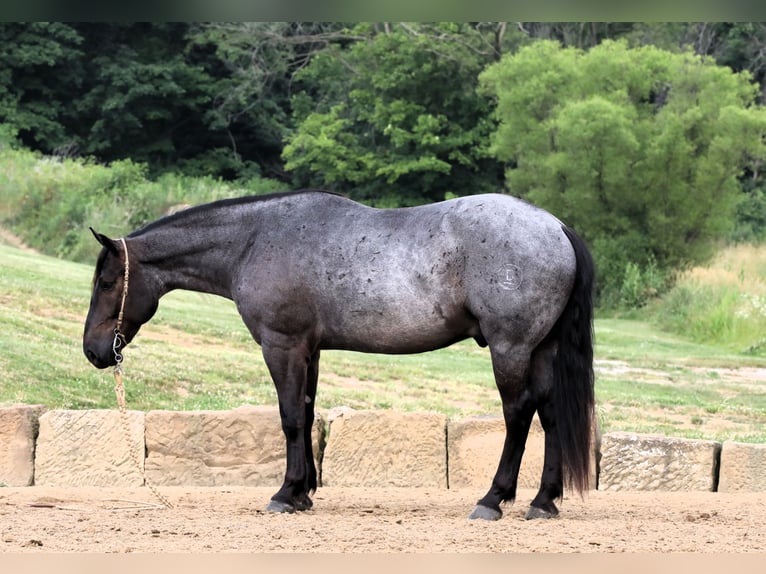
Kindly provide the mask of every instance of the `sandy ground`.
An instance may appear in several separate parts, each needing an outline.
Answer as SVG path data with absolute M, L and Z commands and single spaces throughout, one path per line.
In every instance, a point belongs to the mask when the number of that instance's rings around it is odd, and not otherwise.
M 226 487 L 218 488 L 162 487 L 161 492 L 172 502 L 173 508 L 162 508 L 147 488 L 121 489 L 31 487 L 27 488 L 0 488 L 0 553 L 272 553 L 506 553 L 510 552 L 587 553 L 737 553 L 766 551 L 766 493 L 657 493 L 591 492 L 585 501 L 569 497 L 560 504 L 561 516 L 551 520 L 526 521 L 523 516 L 534 492 L 521 490 L 516 505 L 506 506 L 504 518 L 497 522 L 469 521 L 466 517 L 482 493 L 474 490 L 321 488 L 314 497 L 314 510 L 293 515 L 274 515 L 263 511 L 274 489 Z

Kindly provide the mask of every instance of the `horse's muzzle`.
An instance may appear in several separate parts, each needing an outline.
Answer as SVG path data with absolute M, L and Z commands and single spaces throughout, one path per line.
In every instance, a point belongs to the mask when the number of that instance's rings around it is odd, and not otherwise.
M 100 352 L 93 347 L 87 344 L 83 344 L 83 350 L 86 357 L 96 368 L 103 369 L 112 366 L 116 364 L 116 360 L 110 345 L 107 352 Z

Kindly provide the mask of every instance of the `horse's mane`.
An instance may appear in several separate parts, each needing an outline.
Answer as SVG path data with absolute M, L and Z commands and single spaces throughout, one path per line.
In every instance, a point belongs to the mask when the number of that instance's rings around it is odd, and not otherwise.
M 185 217 L 224 207 L 263 202 L 291 196 L 313 193 L 320 193 L 339 196 L 343 196 L 342 194 L 326 190 L 318 189 L 300 189 L 302 190 L 289 191 L 259 195 L 253 195 L 224 199 L 191 207 L 153 221 L 130 233 L 127 237 L 136 237 L 148 232 L 160 226 L 163 226 Z

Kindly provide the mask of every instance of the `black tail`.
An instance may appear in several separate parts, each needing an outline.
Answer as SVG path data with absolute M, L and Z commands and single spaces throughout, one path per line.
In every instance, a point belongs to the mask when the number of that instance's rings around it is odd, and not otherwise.
M 592 294 L 594 275 L 594 266 L 592 258 L 585 243 L 573 230 L 563 225 L 563 230 L 574 248 L 576 261 L 576 271 L 574 284 L 570 297 L 557 325 L 558 350 L 554 367 L 555 386 L 554 397 L 556 421 L 561 447 L 565 484 L 583 494 L 589 487 L 592 432 L 595 404 L 593 361 L 593 313 Z

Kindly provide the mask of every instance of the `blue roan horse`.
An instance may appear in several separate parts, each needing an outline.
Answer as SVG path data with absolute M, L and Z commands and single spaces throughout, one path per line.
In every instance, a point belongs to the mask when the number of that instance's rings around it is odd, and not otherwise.
M 258 343 L 276 387 L 287 452 L 284 483 L 267 506 L 271 512 L 291 512 L 310 508 L 318 480 L 310 441 L 321 349 L 336 349 L 395 354 L 428 352 L 470 337 L 490 349 L 495 379 L 502 401 L 507 436 L 492 486 L 475 508 L 470 518 L 499 519 L 501 503 L 515 499 L 519 468 L 532 417 L 537 410 L 545 432 L 545 457 L 540 487 L 527 517 L 550 517 L 559 513 L 553 501 L 563 495 L 564 483 L 582 493 L 588 486 L 594 394 L 592 339 L 593 262 L 580 237 L 550 214 L 518 199 L 499 194 L 470 196 L 414 208 L 374 209 L 328 192 L 301 191 L 220 201 L 192 208 L 158 220 L 117 241 L 94 232 L 101 245 L 83 340 L 84 355 L 99 369 L 115 364 L 114 333 L 122 300 L 124 311 L 118 342 L 126 346 L 156 311 L 160 297 L 174 288 L 217 294 L 233 300 L 247 328 Z M 129 262 L 129 282 L 125 282 L 126 254 Z

